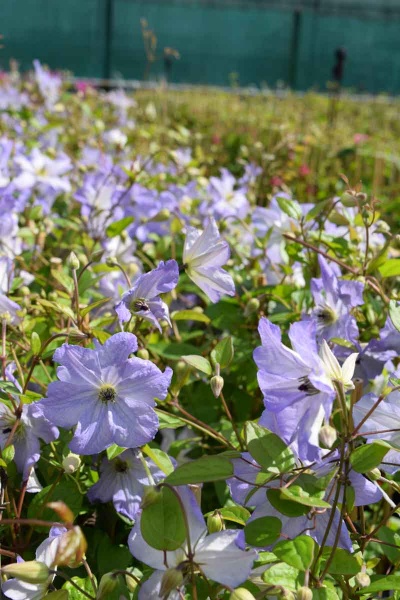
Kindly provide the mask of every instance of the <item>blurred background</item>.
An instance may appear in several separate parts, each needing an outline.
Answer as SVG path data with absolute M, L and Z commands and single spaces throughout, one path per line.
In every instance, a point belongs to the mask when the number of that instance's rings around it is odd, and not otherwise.
M 55 70 L 70 70 L 76 77 L 158 81 L 163 78 L 174 83 L 203 84 L 226 86 L 288 87 L 298 90 L 325 90 L 329 81 L 337 81 L 356 92 L 395 94 L 400 91 L 400 0 L 66 0 L 4 0 L 0 5 L 0 17 L 3 48 L 0 53 L 0 67 L 7 71 L 10 59 L 15 59 L 23 70 L 30 68 L 35 57 Z

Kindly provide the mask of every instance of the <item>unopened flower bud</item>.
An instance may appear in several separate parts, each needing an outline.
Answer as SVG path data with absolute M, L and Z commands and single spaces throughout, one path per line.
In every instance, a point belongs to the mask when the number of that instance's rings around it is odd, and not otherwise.
M 73 568 L 79 566 L 84 556 L 87 549 L 87 543 L 82 531 L 79 526 L 75 526 L 60 537 L 54 562 L 55 565 L 60 566 L 68 566 Z
M 221 514 L 218 510 L 215 510 L 213 514 L 209 515 L 207 519 L 207 525 L 208 531 L 210 534 L 219 532 L 225 528 L 223 518 Z
M 183 584 L 183 575 L 181 570 L 176 568 L 170 568 L 165 571 L 162 578 L 159 596 L 161 598 L 167 597 L 171 592 L 177 588 L 180 588 Z
M 1 569 L 2 573 L 3 573 L 10 577 L 16 578 L 24 582 L 38 584 L 46 582 L 50 575 L 48 566 L 45 563 L 37 561 L 25 561 L 27 562 L 15 563 L 6 566 Z
M 134 593 L 138 585 L 138 581 L 132 576 L 127 573 L 126 572 L 125 578 L 125 582 L 130 592 Z
M 244 312 L 244 316 L 247 317 L 255 313 L 259 310 L 260 306 L 260 301 L 256 298 L 251 298 L 247 303 Z
M 19 292 L 24 296 L 29 296 L 31 293 L 31 291 L 28 286 L 24 285 L 19 288 Z
M 73 251 L 71 251 L 67 260 L 68 265 L 72 270 L 76 270 L 79 269 L 80 265 L 79 259 Z
M 40 354 L 41 346 L 41 341 L 39 336 L 34 330 L 31 335 L 31 347 L 33 354 L 37 356 Z
M 341 201 L 344 206 L 347 207 L 353 207 L 357 206 L 357 200 L 354 194 L 351 193 L 347 191 L 341 196 Z
M 255 600 L 255 598 L 251 592 L 250 592 L 246 589 L 242 587 L 235 589 L 231 594 L 229 598 L 229 600 Z
M 319 433 L 319 441 L 322 447 L 329 449 L 333 446 L 337 438 L 337 434 L 336 429 L 329 425 L 324 425 L 321 429 Z
M 81 463 L 81 460 L 79 456 L 73 453 L 70 453 L 64 458 L 62 462 L 62 466 L 65 472 L 71 474 L 77 471 Z
M 294 593 L 287 589 L 283 588 L 282 589 L 281 593 L 279 597 L 284 599 L 287 600 L 295 600 L 295 596 Z
M 211 389 L 215 398 L 219 397 L 222 391 L 224 384 L 224 380 L 220 375 L 216 375 L 211 378 L 210 383 Z
M 144 348 L 142 348 L 137 351 L 137 357 L 148 361 L 150 356 L 148 350 Z
M 106 258 L 106 265 L 110 267 L 114 267 L 116 265 L 117 261 L 117 259 L 115 257 L 111 256 Z
M 358 573 L 355 577 L 355 581 L 358 586 L 358 587 L 363 588 L 369 586 L 371 582 L 370 578 L 368 574 L 364 572 L 360 572 L 362 573 Z
M 152 220 L 157 222 L 164 221 L 168 220 L 170 218 L 171 214 L 169 209 L 165 208 L 162 208 L 155 216 Z
M 83 340 L 88 338 L 88 334 L 84 333 L 77 329 L 70 329 L 69 333 L 68 334 L 68 341 L 75 343 L 79 343 Z
M 142 510 L 151 505 L 161 500 L 161 489 L 157 486 L 144 486 L 144 492 L 141 506 Z
M 118 577 L 112 573 L 108 573 L 103 575 L 100 581 L 96 596 L 96 600 L 106 600 L 113 591 L 117 588 L 118 584 Z
M 370 470 L 367 474 L 370 480 L 375 481 L 376 481 L 381 478 L 381 474 L 380 470 L 376 467 L 376 468 Z
M 313 596 L 313 592 L 312 591 L 309 587 L 304 586 L 300 588 L 298 588 L 296 596 L 297 600 L 312 600 Z

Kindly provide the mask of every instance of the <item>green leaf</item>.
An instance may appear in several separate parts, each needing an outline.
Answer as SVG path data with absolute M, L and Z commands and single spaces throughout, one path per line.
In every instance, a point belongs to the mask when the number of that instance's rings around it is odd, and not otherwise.
M 10 463 L 14 458 L 15 454 L 15 449 L 14 445 L 11 444 L 2 450 L 2 457 L 6 464 Z
M 159 420 L 159 429 L 171 428 L 174 429 L 185 426 L 185 422 L 180 419 L 176 416 L 167 414 L 165 412 L 155 409 Z
M 400 306 L 398 306 L 396 301 L 392 300 L 391 300 L 389 304 L 389 312 L 390 318 L 395 328 L 399 331 L 400 331 Z
M 174 471 L 174 467 L 170 458 L 166 453 L 161 450 L 156 448 L 151 448 L 147 443 L 142 449 L 143 453 L 145 453 L 167 476 Z
M 182 485 L 225 480 L 233 476 L 233 466 L 228 456 L 216 455 L 214 456 L 205 456 L 191 462 L 182 464 L 172 473 L 167 477 L 166 482 L 172 485 Z
M 210 356 L 213 365 L 219 364 L 221 369 L 227 368 L 233 360 L 234 352 L 233 342 L 231 337 L 226 337 L 219 341 L 215 348 L 211 351 Z
M 39 355 L 41 348 L 41 341 L 39 336 L 34 330 L 31 335 L 31 348 L 34 355 Z
M 318 496 L 313 495 L 299 485 L 293 485 L 288 488 L 281 488 L 280 491 L 282 497 L 286 499 L 297 503 L 305 506 L 323 508 L 330 508 L 330 504 L 322 499 Z
M 262 574 L 262 578 L 265 583 L 272 585 L 286 588 L 294 592 L 302 583 L 299 576 L 300 574 L 298 570 L 291 566 L 283 562 L 273 565 Z
M 302 535 L 292 540 L 286 540 L 279 542 L 274 548 L 274 554 L 281 560 L 295 568 L 301 571 L 305 571 L 311 566 L 314 556 L 314 552 L 315 544 L 313 540 L 310 536 Z
M 109 238 L 110 238 L 114 237 L 118 235 L 127 227 L 134 221 L 134 217 L 130 216 L 121 219 L 109 225 L 106 229 L 106 233 Z
M 247 422 L 245 426 L 245 435 L 249 452 L 260 465 L 263 469 L 278 472 L 287 472 L 296 467 L 296 462 L 292 452 L 282 440 L 275 434 L 254 422 Z
M 289 517 L 297 517 L 302 516 L 308 513 L 309 511 L 308 507 L 286 499 L 282 495 L 280 489 L 267 489 L 267 497 L 272 506 L 282 514 Z
M 248 544 L 257 547 L 265 547 L 275 542 L 280 536 L 282 525 L 281 521 L 275 517 L 267 517 L 269 516 L 256 519 L 247 523 L 244 529 L 245 539 Z
M 116 444 L 113 444 L 107 448 L 106 451 L 107 457 L 110 461 L 116 458 L 117 457 L 126 450 L 126 448 L 120 447 Z
M 208 375 L 212 375 L 212 368 L 208 359 L 198 355 L 187 355 L 181 357 L 184 362 L 202 372 Z
M 368 586 L 357 591 L 357 595 L 364 595 L 388 590 L 391 591 L 400 591 L 400 576 L 392 575 L 379 575 L 377 576 L 371 576 L 372 583 Z
M 313 594 L 313 600 L 339 600 L 339 596 L 337 594 L 334 589 L 329 588 L 325 587 L 320 587 L 322 588 L 316 588 L 312 590 Z
M 141 532 L 144 539 L 149 545 L 156 549 L 164 551 L 172 551 L 177 549 L 182 546 L 186 538 L 186 531 L 184 518 L 180 503 L 173 491 L 167 487 L 163 487 L 157 500 L 143 508 L 140 523 Z
M 57 590 L 46 595 L 46 600 L 71 600 L 72 596 L 70 596 L 68 591 L 67 589 L 63 589 L 61 590 Z M 82 594 L 81 593 L 80 598 L 84 598 L 86 597 Z M 78 589 L 74 591 L 78 592 Z
M 328 573 L 335 575 L 355 575 L 361 571 L 361 566 L 357 559 L 351 554 L 347 551 L 340 548 L 336 548 L 332 561 L 329 566 Z M 329 559 L 332 549 L 333 548 L 325 548 L 323 556 L 327 561 Z
M 56 486 L 50 485 L 44 488 L 37 494 L 33 498 L 28 509 L 28 518 L 39 518 L 51 521 L 56 520 L 54 511 L 46 507 L 46 503 L 57 501 L 63 501 L 71 510 L 75 517 L 79 514 L 83 500 L 83 496 L 79 490 L 76 483 L 71 477 L 60 481 Z
M 400 275 L 400 259 L 395 258 L 387 259 L 383 265 L 379 267 L 379 271 L 382 277 L 394 277 Z
M 400 560 L 400 533 L 393 530 L 386 526 L 383 526 L 376 532 L 375 536 L 384 543 L 380 546 L 382 551 L 385 556 L 387 556 L 392 563 L 398 563 Z
M 287 198 L 282 197 L 279 194 L 275 197 L 281 210 L 290 217 L 296 220 L 298 220 L 301 218 L 302 214 L 300 207 L 297 202 Z
M 184 310 L 180 311 L 176 311 L 171 314 L 171 319 L 175 321 L 188 320 L 202 322 L 206 323 L 210 323 L 210 318 L 205 314 L 196 310 Z
M 233 522 L 244 526 L 248 520 L 250 516 L 250 512 L 245 508 L 241 506 L 236 505 L 234 506 L 230 506 L 218 509 L 224 519 L 224 520 Z M 211 515 L 215 511 L 212 511 L 205 516 Z
M 355 450 L 350 456 L 350 462 L 354 471 L 361 473 L 365 473 L 379 465 L 386 454 L 392 447 L 386 442 L 382 440 L 377 440 L 369 444 L 366 444 L 355 449 Z
M 114 569 L 124 570 L 133 564 L 133 557 L 126 545 L 120 545 L 114 544 L 108 536 L 104 535 L 97 547 L 96 556 L 96 567 L 99 573 L 106 573 Z
M 63 586 L 63 592 L 67 591 L 68 595 L 68 600 L 83 600 L 88 598 L 83 594 L 75 587 L 71 583 L 67 581 Z M 76 577 L 76 576 L 71 578 L 74 583 L 81 589 L 82 589 L 90 595 L 93 595 L 93 589 L 91 581 L 88 577 L 84 578 Z M 46 596 L 46 600 L 49 596 Z
M 110 298 L 103 298 L 99 300 L 92 303 L 84 308 L 80 310 L 81 317 L 83 317 L 96 308 L 97 308 L 110 301 L 112 299 Z

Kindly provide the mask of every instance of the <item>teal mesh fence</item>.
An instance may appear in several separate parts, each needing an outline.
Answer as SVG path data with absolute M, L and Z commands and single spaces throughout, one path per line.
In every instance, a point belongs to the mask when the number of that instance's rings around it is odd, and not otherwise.
M 82 77 L 122 77 L 128 79 L 158 79 L 167 72 L 162 53 L 165 47 L 172 47 L 180 53 L 180 60 L 173 60 L 168 75 L 171 82 L 208 84 L 228 86 L 234 81 L 242 86 L 267 84 L 274 87 L 280 82 L 300 90 L 312 88 L 326 89 L 326 84 L 332 77 L 335 49 L 345 47 L 347 54 L 344 70 L 343 86 L 359 91 L 399 93 L 400 89 L 400 0 L 302 0 L 67 0 L 3 0 L 0 4 L 0 31 L 4 47 L 0 51 L 0 66 L 6 69 L 10 58 L 15 58 L 23 69 L 29 68 L 36 57 L 54 69 L 67 69 Z M 146 60 L 140 21 L 144 18 L 157 37 L 156 61 L 149 66 Z

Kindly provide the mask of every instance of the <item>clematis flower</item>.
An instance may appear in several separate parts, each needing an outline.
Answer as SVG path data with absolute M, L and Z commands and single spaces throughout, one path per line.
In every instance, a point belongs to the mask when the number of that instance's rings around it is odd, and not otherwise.
M 324 339 L 329 340 L 334 337 L 356 342 L 358 338 L 358 330 L 355 318 L 351 313 L 351 309 L 363 303 L 363 292 L 364 286 L 361 282 L 348 280 L 339 280 L 340 270 L 336 264 L 329 265 L 323 257 L 318 257 L 321 273 L 321 278 L 313 278 L 311 282 L 311 289 L 316 307 L 311 314 L 311 318 L 316 322 L 318 340 Z
M 233 296 L 235 293 L 235 286 L 232 278 L 225 270 L 221 268 L 229 259 L 230 253 L 229 244 L 221 238 L 215 220 L 210 218 L 204 231 L 191 227 L 187 227 L 187 233 L 184 245 L 183 254 L 183 262 L 187 273 L 191 280 L 210 298 L 212 302 L 217 302 L 224 293 Z
M 108 502 L 112 500 L 116 511 L 133 520 L 135 519 L 140 507 L 144 492 L 144 486 L 152 485 L 153 483 L 149 478 L 140 456 L 140 451 L 137 449 L 128 449 L 112 460 L 103 459 L 100 469 L 100 480 L 88 490 L 88 497 L 91 502 L 99 501 L 102 502 Z M 150 459 L 144 459 L 146 463 L 155 483 L 157 483 L 166 476 Z
M 71 185 L 68 179 L 63 176 L 72 168 L 71 159 L 65 154 L 61 154 L 53 160 L 37 148 L 34 148 L 29 157 L 20 154 L 15 159 L 15 164 L 19 167 L 20 171 L 19 175 L 12 181 L 18 190 L 30 189 L 39 184 L 44 185 L 57 192 L 69 192 L 71 189 Z
M 189 531 L 191 548 L 194 553 L 193 560 L 205 575 L 212 580 L 227 586 L 235 588 L 248 578 L 254 561 L 257 555 L 254 550 L 245 551 L 240 548 L 237 542 L 238 530 L 226 530 L 208 535 L 205 521 L 192 491 L 186 486 L 177 487 L 186 514 Z M 128 542 L 130 550 L 134 557 L 155 569 L 154 573 L 141 585 L 139 593 L 139 600 L 156 600 L 161 596 L 160 590 L 165 578 L 172 572 L 185 574 L 185 568 L 188 558 L 188 549 L 186 543 L 176 550 L 165 552 L 154 549 L 146 543 L 141 534 L 139 516 L 129 536 Z M 175 590 L 168 598 L 172 600 L 178 600 L 181 596 Z M 179 585 L 173 587 L 183 589 L 185 580 L 183 576 Z
M 16 579 L 10 579 L 2 584 L 1 589 L 5 597 L 15 600 L 42 600 L 46 594 L 56 574 L 51 574 L 46 582 L 40 583 L 29 583 Z M 67 533 L 67 529 L 63 527 L 52 527 L 49 533 L 49 537 L 37 548 L 35 556 L 36 560 L 43 563 L 53 570 L 57 569 L 55 563 L 58 547 L 63 534 Z
M 15 450 L 15 454 L 14 458 L 18 471 L 23 474 L 23 481 L 27 480 L 33 468 L 40 458 L 40 439 L 48 443 L 58 438 L 59 434 L 58 429 L 47 420 L 43 415 L 40 408 L 36 402 L 28 405 L 23 405 L 22 409 L 22 413 L 13 437 L 13 443 Z M 0 447 L 3 449 L 17 419 L 16 415 L 5 404 L 0 404 Z
M 218 220 L 231 216 L 242 219 L 247 216 L 249 209 L 249 203 L 246 197 L 246 188 L 242 187 L 236 189 L 237 182 L 234 176 L 226 169 L 221 169 L 221 177 L 210 177 L 210 183 L 207 190 L 211 200 L 202 207 L 203 212 L 210 213 Z
M 22 473 L 23 479 L 25 481 L 32 477 L 31 484 L 35 478 L 33 469 L 40 457 L 40 438 L 48 444 L 58 438 L 59 432 L 57 428 L 53 425 L 43 416 L 38 403 L 22 404 L 22 412 L 12 440 L 15 450 L 14 460 L 16 464 L 18 471 Z M 0 404 L 0 446 L 3 450 L 18 417 L 9 407 L 4 404 Z M 14 384 L 18 391 L 22 391 L 21 387 L 13 375 L 15 368 L 15 363 L 11 363 L 5 368 L 6 379 Z M 34 487 L 30 485 L 28 491 L 32 492 L 36 491 Z M 19 400 L 17 394 L 14 397 L 17 404 Z
M 121 323 L 128 321 L 131 317 L 134 314 L 150 322 L 161 331 L 160 320 L 164 318 L 171 326 L 168 307 L 164 301 L 158 296 L 162 293 L 167 293 L 177 286 L 179 275 L 179 268 L 176 260 L 170 260 L 165 263 L 161 261 L 157 268 L 149 272 L 139 276 L 130 290 L 124 293 L 121 300 L 115 307 L 118 316 Z
M 280 329 L 265 318 L 261 318 L 258 329 L 263 344 L 254 351 L 253 356 L 259 370 L 257 375 L 260 388 L 264 396 L 264 404 L 266 409 L 261 416 L 260 423 L 278 435 L 295 450 L 301 460 L 315 460 L 319 454 L 318 433 L 324 419 L 329 419 L 335 394 L 333 385 L 325 370 L 324 365 L 318 353 L 315 335 L 315 325 L 312 321 L 295 323 L 290 326 L 289 335 L 293 350 L 282 344 Z
M 95 341 L 95 349 L 91 349 L 65 344 L 55 351 L 54 360 L 62 365 L 57 370 L 58 381 L 51 383 L 48 388 L 48 397 L 38 402 L 45 417 L 53 424 L 67 428 L 76 426 L 74 436 L 70 444 L 70 449 L 77 454 L 97 454 L 114 443 L 122 447 L 131 448 L 138 447 L 153 439 L 158 429 L 158 417 L 153 409 L 155 398 L 165 399 L 172 375 L 172 369 L 166 368 L 164 373 L 149 361 L 129 356 L 138 349 L 136 336 L 128 333 L 116 333 L 102 345 Z

